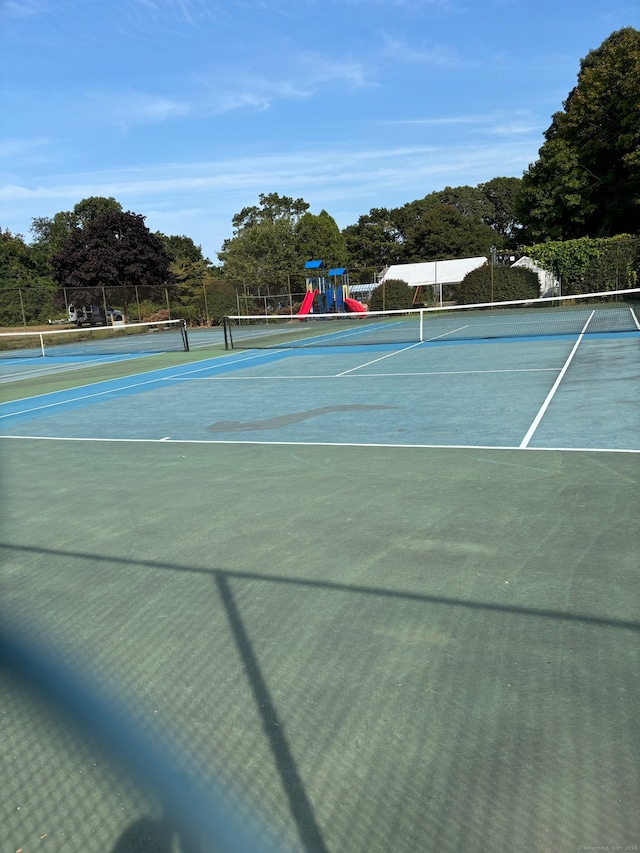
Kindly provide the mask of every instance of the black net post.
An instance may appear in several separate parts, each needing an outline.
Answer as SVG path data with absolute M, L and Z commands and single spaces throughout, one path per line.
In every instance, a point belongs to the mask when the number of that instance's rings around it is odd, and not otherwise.
M 231 325 L 229 317 L 225 316 L 223 319 L 223 324 L 224 338 L 225 350 L 233 349 L 233 341 L 231 331 Z

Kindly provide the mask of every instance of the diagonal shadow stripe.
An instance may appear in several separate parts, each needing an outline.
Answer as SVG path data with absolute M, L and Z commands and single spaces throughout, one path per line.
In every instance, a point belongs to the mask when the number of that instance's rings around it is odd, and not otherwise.
M 227 576 L 221 572 L 216 572 L 215 580 L 247 677 L 262 722 L 262 726 L 270 746 L 289 804 L 290 810 L 297 827 L 300 838 L 307 853 L 324 853 L 327 849 L 325 845 L 311 805 L 284 732 L 284 726 L 278 715 L 232 594 Z

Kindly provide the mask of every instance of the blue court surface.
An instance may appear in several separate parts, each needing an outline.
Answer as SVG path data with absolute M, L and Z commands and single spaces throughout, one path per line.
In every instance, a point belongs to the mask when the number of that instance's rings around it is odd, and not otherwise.
M 470 447 L 600 449 L 636 451 L 640 449 L 640 407 L 638 403 L 639 336 L 633 333 L 585 338 L 577 344 L 575 338 L 461 343 L 453 345 L 413 344 L 390 348 L 377 346 L 314 350 L 234 351 L 223 356 L 3 404 L 0 410 L 0 435 L 10 436 L 115 440 L 272 442 Z M 15 375 L 53 369 L 47 365 L 10 365 Z M 54 369 L 72 372 L 76 364 L 58 364 Z

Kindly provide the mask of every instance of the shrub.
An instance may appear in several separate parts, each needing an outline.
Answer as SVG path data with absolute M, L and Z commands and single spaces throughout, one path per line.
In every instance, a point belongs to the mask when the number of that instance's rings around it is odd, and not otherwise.
M 369 302 L 369 307 L 370 311 L 391 310 L 411 309 L 414 293 L 414 289 L 408 285 L 405 281 L 397 279 L 390 279 L 374 288 L 371 294 Z
M 540 294 L 540 284 L 537 274 L 531 270 L 523 268 L 514 268 L 497 265 L 493 266 L 493 285 L 491 265 L 487 264 L 469 272 L 459 284 L 453 288 L 453 297 L 458 304 L 467 304 L 491 302 L 499 302 L 512 300 L 538 298 Z

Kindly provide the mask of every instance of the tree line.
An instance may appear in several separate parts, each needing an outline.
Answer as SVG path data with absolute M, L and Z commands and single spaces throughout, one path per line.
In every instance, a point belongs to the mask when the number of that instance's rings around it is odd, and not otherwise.
M 312 214 L 307 201 L 273 193 L 261 194 L 256 205 L 246 207 L 231 219 L 232 235 L 222 243 L 218 264 L 212 264 L 189 236 L 151 233 L 143 215 L 124 210 L 115 198 L 93 197 L 81 200 L 72 210 L 32 219 L 31 240 L 0 228 L 0 325 L 42 322 L 61 313 L 71 301 L 107 300 L 135 319 L 158 319 L 172 312 L 194 323 L 218 322 L 224 314 L 259 305 L 262 298 L 292 304 L 304 289 L 304 262 L 321 258 L 328 267 L 348 267 L 351 282 L 369 282 L 383 269 L 392 264 L 481 255 L 524 247 L 543 266 L 561 274 L 575 288 L 588 287 L 595 275 L 594 258 L 609 258 L 604 265 L 630 286 L 638 272 L 638 240 L 607 248 L 607 238 L 640 234 L 640 32 L 629 26 L 614 33 L 581 61 L 576 85 L 552 119 L 537 158 L 520 177 L 497 177 L 476 186 L 447 187 L 395 208 L 374 208 L 341 231 L 328 211 Z

